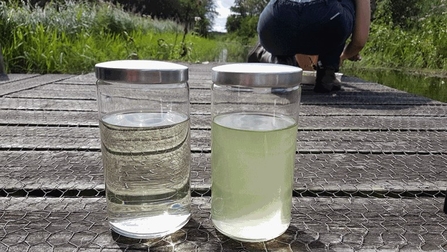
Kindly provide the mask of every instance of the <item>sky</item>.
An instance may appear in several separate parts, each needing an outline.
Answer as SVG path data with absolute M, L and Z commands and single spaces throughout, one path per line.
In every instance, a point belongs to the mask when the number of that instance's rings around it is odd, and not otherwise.
M 213 31 L 226 32 L 225 25 L 227 16 L 230 15 L 230 7 L 234 5 L 234 0 L 215 0 L 216 6 L 216 11 L 220 14 L 215 18 L 214 22 Z

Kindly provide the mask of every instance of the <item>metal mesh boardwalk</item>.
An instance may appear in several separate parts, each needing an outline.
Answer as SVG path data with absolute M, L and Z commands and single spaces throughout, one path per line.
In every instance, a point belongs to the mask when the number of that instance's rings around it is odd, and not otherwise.
M 215 64 L 186 64 L 190 68 L 191 106 L 191 129 L 193 217 L 186 226 L 174 234 L 159 240 L 134 240 L 118 236 L 110 231 L 106 221 L 103 175 L 101 164 L 94 75 L 8 75 L 9 79 L 0 82 L 0 251 L 443 251 L 447 250 L 447 215 L 443 213 L 443 208 L 447 178 L 447 104 L 350 77 L 343 77 L 343 91 L 331 94 L 314 94 L 311 86 L 303 85 L 296 160 L 292 222 L 286 233 L 274 240 L 263 243 L 241 243 L 223 236 L 214 229 L 210 220 L 210 187 L 211 183 L 210 152 L 210 129 L 211 69 Z

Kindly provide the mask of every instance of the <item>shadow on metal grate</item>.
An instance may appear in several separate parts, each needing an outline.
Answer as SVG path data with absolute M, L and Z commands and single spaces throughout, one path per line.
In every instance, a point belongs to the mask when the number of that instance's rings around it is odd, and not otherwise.
M 122 237 L 109 231 L 106 220 L 105 198 L 51 198 L 11 197 L 3 198 L 1 203 L 4 208 L 1 214 L 2 230 L 0 236 L 0 250 L 5 251 L 67 251 L 88 250 L 161 251 L 288 251 L 326 251 L 391 250 L 404 250 L 439 251 L 447 248 L 447 241 L 445 225 L 446 217 L 442 210 L 443 197 L 394 198 L 354 197 L 293 197 L 293 221 L 286 233 L 274 240 L 262 243 L 245 243 L 232 240 L 218 233 L 213 227 L 209 217 L 210 209 L 210 197 L 193 197 L 193 215 L 191 221 L 179 231 L 162 239 L 148 240 L 136 240 Z
M 111 232 L 107 222 L 106 206 L 95 95 L 94 74 L 78 75 L 9 75 L 8 80 L 0 82 L 0 251 L 164 251 L 407 251 L 447 251 L 447 216 L 444 212 L 447 183 L 447 104 L 350 77 L 343 77 L 343 92 L 322 95 L 313 93 L 311 87 L 304 85 L 300 112 L 293 199 L 292 222 L 287 231 L 276 239 L 261 243 L 244 243 L 227 238 L 215 230 L 210 220 L 211 173 L 210 112 L 210 70 L 215 64 L 190 64 L 191 122 L 191 153 L 192 219 L 178 232 L 163 238 L 151 240 L 137 240 L 125 238 Z

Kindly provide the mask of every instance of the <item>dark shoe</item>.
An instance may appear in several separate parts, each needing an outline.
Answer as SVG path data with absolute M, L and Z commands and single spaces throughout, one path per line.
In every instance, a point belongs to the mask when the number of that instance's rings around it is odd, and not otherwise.
M 277 64 L 281 64 L 293 66 L 298 66 L 297 62 L 294 56 L 274 56 L 273 59 L 273 63 Z
M 257 42 L 256 46 L 249 52 L 247 58 L 247 62 L 256 63 L 268 63 L 281 64 L 294 66 L 298 66 L 294 56 L 274 56 L 269 52 L 258 42 Z
M 270 53 L 264 49 L 262 45 L 258 42 L 254 48 L 248 53 L 247 62 L 252 63 L 272 63 L 272 57 L 271 53 Z
M 335 74 L 335 70 L 332 68 L 324 68 L 318 67 L 317 70 L 316 81 L 314 89 L 314 92 L 319 93 L 328 93 L 333 91 L 337 91 L 341 90 L 341 85 L 340 81 L 337 80 Z

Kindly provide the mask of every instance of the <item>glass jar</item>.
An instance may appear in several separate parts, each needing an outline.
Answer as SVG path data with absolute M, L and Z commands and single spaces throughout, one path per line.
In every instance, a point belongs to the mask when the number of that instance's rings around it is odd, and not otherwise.
M 102 157 L 105 181 L 108 221 L 113 231 L 124 236 L 141 239 L 160 237 L 174 232 L 184 226 L 190 218 L 190 110 L 188 76 L 188 67 L 178 64 L 158 61 L 140 60 L 124 60 L 99 63 L 95 67 L 97 82 L 97 95 Z
M 241 63 L 218 66 L 212 69 L 212 107 L 211 150 L 212 187 L 211 216 L 212 222 L 218 231 L 234 239 L 249 242 L 257 242 L 269 240 L 278 237 L 287 230 L 291 220 L 292 197 L 296 150 L 297 126 L 301 93 L 302 69 L 284 65 L 260 63 Z

